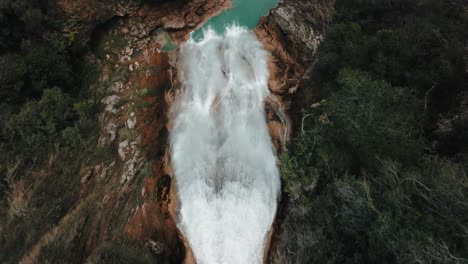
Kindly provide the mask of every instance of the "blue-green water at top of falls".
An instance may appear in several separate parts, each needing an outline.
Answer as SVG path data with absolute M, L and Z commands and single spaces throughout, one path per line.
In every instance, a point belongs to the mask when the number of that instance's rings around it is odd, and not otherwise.
M 252 29 L 257 25 L 261 17 L 268 14 L 269 10 L 277 5 L 279 0 L 232 0 L 232 7 L 224 11 L 217 16 L 211 18 L 199 29 L 192 33 L 192 38 L 199 41 L 203 36 L 203 31 L 210 27 L 218 33 L 223 34 L 226 28 L 226 26 L 234 24 Z

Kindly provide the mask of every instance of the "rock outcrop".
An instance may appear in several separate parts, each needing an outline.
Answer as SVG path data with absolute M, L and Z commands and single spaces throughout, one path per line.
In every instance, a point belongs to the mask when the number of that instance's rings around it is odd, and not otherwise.
M 117 18 L 131 18 L 138 22 L 137 27 L 127 28 L 122 28 L 122 30 L 128 32 L 134 36 L 141 37 L 150 33 L 157 28 L 163 28 L 170 33 L 175 40 L 182 41 L 188 37 L 188 33 L 197 28 L 209 18 L 229 7 L 231 3 L 230 0 L 193 0 L 189 1 L 183 0 L 144 0 L 145 4 L 141 5 L 142 1 L 134 0 L 127 1 L 123 0 L 112 1 L 92 0 L 82 0 L 78 1 L 70 0 L 58 0 L 57 5 L 65 22 L 64 32 L 71 34 L 83 45 L 88 43 L 93 38 L 97 36 L 92 34 L 95 29 L 106 25 L 106 23 Z
M 312 95 L 312 91 L 305 91 L 311 76 L 315 53 L 326 29 L 332 20 L 334 12 L 334 1 L 315 0 L 301 1 L 284 0 L 265 17 L 263 17 L 255 30 L 257 36 L 272 55 L 270 63 L 270 73 L 269 88 L 272 94 L 266 102 L 266 107 L 270 132 L 277 149 L 283 149 L 287 139 L 294 130 L 294 126 L 298 123 L 301 111 Z
M 271 73 L 270 88 L 273 93 L 278 94 L 294 93 L 296 86 L 302 79 L 306 77 L 307 69 L 312 65 L 316 50 L 322 39 L 327 26 L 332 20 L 334 12 L 334 1 L 326 1 L 322 0 L 318 1 L 311 0 L 307 1 L 297 1 L 285 0 L 280 3 L 278 7 L 270 11 L 269 15 L 262 19 L 255 31 L 260 40 L 264 43 L 265 48 L 271 52 L 273 56 L 271 68 Z

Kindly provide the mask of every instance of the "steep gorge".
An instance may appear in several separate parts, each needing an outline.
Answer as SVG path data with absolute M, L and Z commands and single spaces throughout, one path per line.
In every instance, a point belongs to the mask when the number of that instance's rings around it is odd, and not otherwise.
M 269 74 L 268 89 L 272 92 L 266 99 L 264 107 L 267 113 L 267 121 L 269 132 L 278 153 L 282 152 L 289 137 L 297 125 L 301 109 L 311 102 L 311 97 L 304 97 L 312 91 L 305 92 L 303 87 L 309 87 L 307 81 L 311 76 L 315 52 L 334 13 L 334 2 L 307 2 L 299 3 L 292 1 L 282 1 L 278 8 L 274 8 L 268 15 L 261 20 L 255 32 L 265 48 L 272 54 L 269 58 L 268 70 Z M 216 80 L 231 79 L 231 73 L 225 71 L 223 59 L 219 66 L 213 56 L 223 55 L 226 44 L 211 48 L 211 55 L 205 54 L 193 43 L 186 45 L 194 50 L 196 60 L 192 60 L 192 64 L 196 65 L 202 69 L 196 69 L 195 79 L 189 77 L 186 84 L 193 89 L 193 83 L 206 78 L 206 72 L 212 78 L 213 84 L 221 87 L 225 86 L 222 81 L 217 83 Z M 217 237 L 221 245 L 212 244 L 209 252 L 217 252 L 213 249 L 220 248 L 219 252 L 215 253 L 218 257 L 207 261 L 206 256 L 200 263 L 222 263 L 223 257 L 222 232 L 214 233 L 210 236 L 209 228 L 202 229 L 203 224 L 197 226 L 197 220 L 191 223 L 189 219 L 197 219 L 197 214 L 196 210 L 184 221 L 182 212 L 182 229 L 186 228 L 188 224 L 206 232 L 203 237 L 208 241 Z M 208 160 L 213 163 L 217 158 L 216 124 L 212 126 L 205 124 L 201 130 L 184 128 L 188 131 L 203 131 L 210 136 L 209 146 L 210 152 L 205 158 L 199 157 L 200 162 L 184 168 L 196 168 Z M 206 118 L 210 120 L 208 107 L 214 107 L 215 114 L 222 105 L 223 99 L 215 96 L 216 92 L 207 97 L 205 103 Z M 270 244 L 269 235 L 267 236 L 265 256 L 269 256 L 268 249 L 271 245 L 273 250 L 279 245 L 274 241 Z M 190 176 L 203 174 L 206 170 L 199 172 L 185 169 L 186 181 Z M 274 232 L 274 237 L 281 236 L 281 228 L 278 224 L 276 228 L 269 230 Z M 198 217 L 209 219 L 209 211 L 203 210 Z M 218 212 L 218 217 L 231 214 L 233 210 Z M 193 110 L 196 103 L 185 102 L 185 107 Z M 205 63 L 215 70 L 211 71 L 201 66 Z M 200 45 L 210 46 L 209 41 L 202 40 Z M 247 252 L 239 252 L 236 256 L 240 257 L 251 253 Z M 216 171 L 206 178 L 216 179 Z M 205 178 L 201 177 L 202 186 L 206 187 Z M 187 139 L 199 137 L 197 132 L 196 135 L 188 136 Z M 182 61 L 186 63 L 183 47 L 182 56 Z M 197 151 L 205 149 L 202 145 L 198 145 Z M 216 38 L 219 43 L 219 38 L 211 33 L 210 38 Z M 209 63 L 204 62 L 203 58 L 211 58 Z M 189 98 L 196 101 L 205 97 L 194 96 L 199 99 Z M 210 167 L 215 171 L 219 163 Z M 230 248 L 239 248 L 240 242 Z M 188 65 L 184 65 L 182 71 L 187 70 Z M 210 91 L 205 86 L 201 91 Z M 214 100 L 214 106 L 210 105 L 210 100 Z M 191 200 L 190 204 L 200 202 Z M 212 231 L 217 230 L 214 223 Z M 232 214 L 232 218 L 237 218 L 236 214 Z M 239 43 L 231 39 L 231 43 Z M 203 240 L 195 242 L 203 244 Z M 198 142 L 205 142 L 202 140 L 194 140 Z M 183 153 L 182 148 L 177 153 Z M 194 188 L 198 191 L 204 188 Z M 282 219 L 280 214 L 279 225 Z M 205 80 L 205 85 L 210 84 Z M 258 214 L 263 214 L 261 209 Z M 220 78 L 214 78 L 219 74 Z M 210 225 L 213 221 L 207 221 Z M 189 94 L 194 95 L 192 90 Z M 192 206 L 199 209 L 202 207 Z M 177 171 L 174 176 L 177 178 Z M 288 117 L 292 115 L 292 120 Z M 250 164 L 246 160 L 245 164 Z M 230 225 L 235 229 L 235 225 Z
M 176 161 L 169 152 L 169 132 L 180 129 L 180 122 L 172 117 L 171 106 L 179 107 L 177 91 L 188 84 L 185 79 L 178 80 L 177 45 L 187 40 L 190 32 L 199 27 L 209 18 L 227 8 L 231 2 L 223 0 L 201 1 L 121 1 L 106 2 L 93 0 L 77 1 L 59 0 L 56 5 L 64 22 L 63 32 L 81 47 L 92 47 L 84 53 L 88 63 L 97 69 L 97 78 L 90 81 L 90 89 L 102 107 L 98 115 L 99 136 L 91 140 L 93 148 L 81 156 L 77 175 L 79 184 L 73 205 L 64 209 L 64 215 L 35 241 L 33 247 L 23 249 L 22 263 L 34 263 L 40 260 L 54 261 L 52 252 L 61 252 L 78 262 L 99 262 L 99 258 L 108 254 L 124 254 L 128 248 L 136 247 L 152 254 L 157 261 L 175 263 L 190 259 L 190 251 L 173 218 L 177 213 L 179 191 L 174 181 L 178 168 L 172 168 Z M 226 75 L 235 77 L 231 85 L 247 88 L 242 79 L 253 81 L 254 86 L 226 97 L 210 98 L 219 103 L 215 111 L 220 116 L 210 119 L 215 128 L 208 131 L 215 141 L 213 150 L 205 155 L 225 154 L 213 167 L 226 171 L 227 178 L 232 177 L 231 169 L 242 175 L 253 174 L 263 176 L 257 178 L 245 177 L 244 188 L 250 209 L 234 202 L 225 223 L 214 219 L 218 225 L 226 225 L 235 219 L 243 218 L 245 226 L 228 230 L 235 237 L 249 232 L 254 238 L 237 252 L 231 252 L 243 260 L 250 256 L 261 262 L 264 243 L 268 248 L 271 242 L 262 240 L 266 236 L 281 234 L 280 228 L 270 229 L 272 219 L 276 213 L 276 200 L 279 187 L 275 156 L 270 145 L 270 137 L 277 152 L 281 153 L 289 136 L 297 123 L 301 106 L 308 101 L 301 96 L 301 83 L 307 80 L 315 49 L 319 42 L 333 4 L 323 1 L 309 1 L 301 2 L 285 0 L 265 18 L 255 30 L 256 35 L 270 55 L 266 54 L 250 33 L 239 33 L 233 40 L 256 44 L 243 50 L 230 49 L 225 42 L 224 52 L 233 52 L 233 69 L 239 65 L 239 69 L 222 72 L 220 64 L 215 69 L 220 80 Z M 14 182 L 12 193 L 16 195 L 12 207 L 24 206 L 38 184 L 58 166 L 55 162 L 58 153 L 51 153 L 47 166 L 32 171 L 35 183 L 26 188 L 23 181 Z M 227 145 L 240 148 L 233 166 L 227 166 L 228 151 L 222 148 L 220 142 L 229 138 L 237 139 Z M 257 215 L 263 219 L 249 220 L 245 212 L 257 207 L 264 212 Z M 201 250 L 216 250 L 213 245 L 226 248 L 237 242 L 224 243 L 213 241 Z M 250 185 L 267 185 L 267 194 L 260 194 L 250 189 Z M 240 101 L 230 102 L 235 97 L 246 99 L 248 112 L 239 111 Z M 229 188 L 215 181 L 213 186 L 217 193 Z M 253 76 L 244 71 L 242 67 L 253 67 L 257 73 Z M 249 145 L 257 140 L 262 143 L 254 152 Z M 253 125 L 250 130 L 243 126 L 244 116 Z M 237 113 L 231 117 L 223 110 L 229 108 Z M 245 137 L 233 134 L 240 126 L 247 130 L 237 132 Z M 246 169 L 254 172 L 239 171 L 243 164 L 249 164 Z M 247 225 L 258 221 L 264 223 L 257 227 Z M 251 52 L 255 53 L 259 61 L 252 61 Z M 221 53 L 214 61 L 229 55 Z M 219 44 L 221 36 L 212 36 Z M 220 230 L 206 230 L 206 235 Z M 267 129 L 263 126 L 266 114 Z M 192 56 L 185 50 L 185 58 Z M 196 44 L 192 43 L 192 48 L 197 51 Z M 273 238 L 271 247 L 277 246 Z M 216 53 L 215 47 L 208 52 Z

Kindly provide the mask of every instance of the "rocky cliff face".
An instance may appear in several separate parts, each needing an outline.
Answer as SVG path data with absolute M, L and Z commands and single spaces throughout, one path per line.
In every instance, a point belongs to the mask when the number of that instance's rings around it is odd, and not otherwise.
M 266 49 L 271 52 L 269 89 L 273 92 L 266 104 L 269 121 L 270 132 L 277 148 L 281 151 L 289 137 L 300 123 L 301 113 L 305 106 L 311 104 L 314 93 L 310 88 L 309 80 L 312 76 L 315 54 L 328 26 L 333 20 L 335 1 L 319 0 L 309 0 L 303 1 L 285 0 L 280 3 L 278 7 L 270 11 L 269 15 L 262 19 L 255 31 L 258 37 L 263 43 Z M 288 201 L 286 196 L 280 204 L 276 221 L 274 225 L 274 229 L 265 259 L 265 263 L 294 263 L 288 257 L 289 253 L 282 240 L 289 235 L 282 228 L 282 224 L 288 213 Z
M 265 46 L 273 55 L 272 66 L 272 76 L 270 84 L 270 89 L 275 93 L 281 94 L 288 93 L 292 93 L 295 91 L 289 91 L 291 84 L 301 80 L 313 61 L 316 49 L 323 38 L 324 33 L 333 16 L 334 10 L 334 1 L 291 1 L 285 0 L 279 4 L 279 6 L 271 11 L 268 16 L 263 18 L 256 30 L 257 35 L 261 39 Z
M 188 37 L 188 33 L 212 16 L 229 6 L 229 0 L 156 1 L 112 1 L 84 0 L 80 1 L 58 0 L 57 6 L 65 25 L 63 32 L 69 35 L 83 47 L 90 47 L 86 55 L 88 63 L 97 69 L 98 79 L 90 84 L 91 92 L 101 99 L 102 109 L 98 116 L 100 130 L 96 149 L 82 165 L 80 171 L 80 196 L 77 202 L 54 228 L 45 234 L 22 259 L 20 263 L 37 263 L 43 249 L 60 245 L 61 250 L 75 251 L 80 258 L 75 262 L 101 263 L 100 256 L 107 258 L 113 254 L 126 254 L 122 241 L 141 246 L 162 263 L 181 263 L 185 257 L 185 248 L 172 216 L 174 212 L 172 172 L 168 158 L 168 124 L 167 111 L 173 99 L 173 82 L 175 78 L 174 60 L 177 44 Z
M 270 78 L 269 85 L 272 95 L 266 103 L 266 107 L 269 120 L 269 126 L 274 142 L 277 147 L 284 144 L 297 123 L 303 106 L 309 101 L 314 91 L 305 91 L 306 85 L 311 76 L 315 53 L 318 46 L 328 25 L 332 20 L 334 12 L 334 1 L 311 0 L 307 1 L 301 1 L 283 0 L 278 7 L 270 11 L 269 15 L 263 18 L 255 30 L 257 36 L 272 55 L 270 63 Z
M 83 0 L 79 1 L 67 0 L 57 0 L 57 5 L 65 22 L 64 32 L 75 34 L 78 40 L 84 44 L 88 43 L 95 35 L 91 32 L 98 27 L 105 26 L 111 19 L 120 18 L 128 18 L 140 22 L 136 27 L 127 28 L 129 34 L 135 37 L 142 37 L 146 35 L 151 35 L 152 31 L 158 28 L 164 28 L 176 40 L 183 40 L 187 38 L 189 32 L 203 24 L 205 20 L 215 15 L 224 9 L 230 6 L 230 0 L 211 0 L 207 1 L 201 0 L 162 0 L 128 1 L 116 0 L 112 1 L 92 0 Z

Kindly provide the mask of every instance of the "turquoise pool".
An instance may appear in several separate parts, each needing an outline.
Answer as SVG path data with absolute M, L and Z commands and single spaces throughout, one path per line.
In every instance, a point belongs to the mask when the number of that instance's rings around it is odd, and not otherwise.
M 258 23 L 261 17 L 267 14 L 269 10 L 277 5 L 279 0 L 232 0 L 232 7 L 207 21 L 201 28 L 192 33 L 192 37 L 196 40 L 200 40 L 203 35 L 203 30 L 210 27 L 219 33 L 223 33 L 226 26 L 228 25 L 235 24 L 246 27 L 250 29 L 254 28 Z

